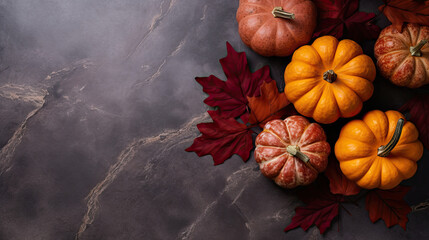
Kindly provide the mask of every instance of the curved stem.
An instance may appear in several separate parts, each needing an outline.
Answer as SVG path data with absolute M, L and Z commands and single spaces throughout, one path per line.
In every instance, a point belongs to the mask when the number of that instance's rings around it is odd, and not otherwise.
M 386 145 L 382 146 L 381 145 L 378 149 L 377 155 L 381 157 L 387 157 L 399 141 L 402 131 L 405 121 L 404 119 L 400 118 L 397 123 L 394 134 L 393 135 L 390 141 Z
M 326 71 L 323 75 L 323 79 L 328 82 L 331 83 L 335 81 L 337 77 L 336 73 L 333 70 L 330 70 Z
M 274 7 L 274 9 L 272 11 L 273 16 L 277 18 L 278 17 L 286 19 L 295 19 L 295 15 L 292 13 L 291 13 L 284 11 L 282 7 Z
M 410 48 L 410 52 L 412 56 L 416 56 L 418 57 L 422 56 L 421 48 L 429 41 L 426 39 L 421 40 L 416 46 L 411 46 Z
M 298 158 L 304 162 L 304 163 L 308 163 L 310 159 L 309 158 L 308 156 L 301 152 L 299 146 L 293 145 L 288 145 L 286 149 L 289 154 Z

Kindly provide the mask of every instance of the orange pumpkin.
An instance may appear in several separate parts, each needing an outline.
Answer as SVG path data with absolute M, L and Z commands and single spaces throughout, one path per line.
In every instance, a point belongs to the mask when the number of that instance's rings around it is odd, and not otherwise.
M 417 88 L 429 83 L 429 44 L 427 43 L 429 39 L 429 26 L 420 26 L 416 24 L 408 24 L 404 26 L 402 33 L 398 32 L 392 25 L 385 28 L 380 34 L 374 48 L 374 53 L 377 60 L 377 65 L 382 75 L 396 85 L 411 88 Z
M 296 50 L 284 73 L 285 87 L 285 93 L 290 102 L 292 102 L 299 113 L 305 116 L 314 118 L 318 122 L 326 124 L 334 122 L 340 117 L 352 117 L 360 112 L 364 101 L 368 100 L 373 95 L 373 80 L 375 79 L 376 71 L 375 65 L 370 57 L 363 54 L 362 48 L 355 42 L 351 40 L 343 40 L 339 42 L 335 37 L 329 36 L 324 36 L 316 39 L 312 45 L 305 45 Z
M 340 164 L 341 169 L 345 176 L 349 179 L 356 182 L 360 187 L 370 189 L 376 188 L 385 189 L 390 189 L 396 187 L 402 180 L 407 179 L 413 176 L 417 170 L 417 166 L 416 162 L 422 157 L 423 151 L 423 145 L 418 139 L 418 131 L 413 123 L 405 121 L 403 115 L 397 111 L 390 111 L 384 112 L 377 110 L 373 110 L 365 115 L 362 120 L 354 120 L 346 124 L 342 129 L 338 140 L 335 146 L 335 154 Z
M 266 124 L 263 131 L 257 137 L 255 143 L 256 147 L 255 152 L 255 159 L 259 164 L 260 169 L 263 175 L 274 180 L 280 186 L 286 188 L 293 188 L 300 185 L 308 185 L 316 179 L 319 173 L 326 169 L 330 152 L 330 146 L 326 141 L 326 136 L 321 126 L 316 123 L 311 123 L 305 118 L 301 116 L 291 116 L 283 120 L 272 120 Z
M 309 42 L 313 34 L 316 24 L 317 10 L 312 1 L 308 0 L 240 0 L 238 9 L 236 15 L 238 26 L 239 34 L 243 42 L 253 50 L 258 53 L 264 56 L 287 56 L 292 54 L 295 49 Z

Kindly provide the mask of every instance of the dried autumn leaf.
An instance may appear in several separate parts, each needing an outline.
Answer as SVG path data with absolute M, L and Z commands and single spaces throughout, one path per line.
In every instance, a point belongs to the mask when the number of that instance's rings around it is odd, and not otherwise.
M 425 147 L 425 148 L 429 149 L 429 94 L 424 96 L 419 96 L 412 99 L 405 104 L 399 110 L 403 112 L 408 112 L 410 116 L 410 121 L 414 123 L 419 131 L 419 137 Z
M 354 182 L 346 178 L 344 174 L 342 172 L 339 166 L 338 159 L 337 161 L 334 157 L 330 157 L 327 168 L 324 173 L 327 178 L 329 179 L 330 183 L 330 192 L 334 194 L 340 194 L 345 196 L 349 196 L 358 194 L 360 192 L 361 188 Z
M 371 23 L 372 19 L 375 17 L 375 13 L 367 13 L 358 11 L 359 4 L 358 0 L 313 0 L 318 9 L 319 20 L 315 31 L 312 37 L 317 37 L 327 35 L 331 35 L 337 38 L 346 37 L 358 41 L 366 39 L 373 39 L 377 38 L 380 32 L 380 28 L 376 25 Z
M 320 181 L 307 187 L 301 192 L 297 196 L 308 206 L 302 207 L 297 207 L 295 210 L 295 215 L 292 219 L 292 221 L 284 230 L 286 232 L 295 228 L 300 227 L 305 231 L 314 224 L 318 227 L 321 234 L 323 234 L 330 226 L 332 221 L 338 214 L 340 205 L 344 200 L 343 195 L 335 195 L 330 192 L 328 184 L 325 180 L 322 184 L 317 184 L 321 182 Z
M 238 154 L 244 161 L 248 160 L 251 150 L 253 149 L 252 132 L 246 125 L 240 123 L 233 118 L 226 118 L 222 117 L 219 111 L 208 111 L 213 121 L 212 123 L 201 123 L 196 126 L 203 135 L 195 139 L 193 143 L 186 151 L 191 152 L 196 152 L 198 156 L 212 155 L 215 166 L 222 163 L 229 158 L 234 154 Z
M 266 81 L 261 85 L 260 90 L 260 96 L 248 97 L 249 104 L 248 105 L 251 110 L 249 121 L 251 124 L 260 123 L 262 128 L 265 124 L 265 123 L 271 120 L 280 118 L 284 115 L 285 111 L 282 111 L 290 103 L 286 97 L 285 93 L 279 93 L 277 86 L 276 81 L 272 81 L 268 83 Z
M 248 121 L 249 114 L 247 111 L 247 105 L 248 103 L 247 96 L 253 96 L 259 89 L 260 85 L 264 82 L 268 82 L 272 81 L 270 74 L 269 67 L 265 66 L 253 73 L 251 73 L 247 64 L 246 54 L 243 52 L 237 53 L 227 41 L 227 57 L 220 59 L 220 63 L 227 78 L 227 81 L 223 81 L 212 75 L 208 77 L 196 77 L 196 81 L 203 86 L 203 91 L 210 96 L 203 101 L 208 105 L 219 108 L 221 116 L 226 117 L 241 117 L 244 122 Z
M 429 25 L 429 1 L 404 0 L 383 0 L 384 4 L 378 7 L 379 11 L 383 13 L 389 20 L 399 32 L 402 32 L 402 27 L 404 22 L 412 23 L 416 23 L 422 25 Z
M 412 211 L 410 207 L 403 199 L 406 194 L 411 188 L 407 186 L 398 186 L 393 189 L 389 190 L 384 190 L 376 189 L 368 192 L 366 196 L 366 209 L 368 210 L 371 221 L 374 222 L 380 219 L 384 220 L 387 227 L 390 227 L 394 225 L 399 224 L 406 231 L 406 224 L 408 221 L 407 214 Z

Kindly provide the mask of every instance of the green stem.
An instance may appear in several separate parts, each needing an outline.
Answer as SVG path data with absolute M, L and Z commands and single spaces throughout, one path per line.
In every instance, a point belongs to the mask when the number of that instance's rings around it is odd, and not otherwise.
M 309 158 L 308 156 L 301 152 L 299 146 L 295 145 L 288 145 L 286 149 L 288 153 L 295 157 L 299 158 L 301 160 L 305 163 L 308 163 L 310 159 Z
M 386 145 L 382 146 L 381 145 L 378 149 L 377 155 L 381 157 L 387 157 L 399 141 L 402 131 L 405 121 L 404 119 L 400 118 L 397 123 L 394 134 L 393 135 L 390 141 Z
M 272 11 L 273 16 L 276 18 L 278 17 L 286 19 L 295 19 L 295 15 L 292 13 L 291 13 L 284 11 L 282 7 L 274 7 L 274 9 Z
M 422 55 L 421 48 L 429 41 L 426 39 L 421 40 L 416 46 L 411 46 L 410 48 L 410 52 L 412 56 L 414 56 L 421 57 Z

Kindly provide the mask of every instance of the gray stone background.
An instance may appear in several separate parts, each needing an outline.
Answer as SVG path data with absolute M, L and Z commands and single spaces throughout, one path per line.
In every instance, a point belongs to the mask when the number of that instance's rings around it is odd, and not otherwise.
M 244 45 L 239 38 L 235 17 L 238 1 L 216 0 L 108 0 L 59 0 L 0 0 L 0 239 L 233 239 L 429 239 L 429 209 L 410 212 L 407 232 L 398 226 L 387 229 L 383 221 L 370 222 L 362 199 L 358 205 L 346 205 L 352 216 L 342 211 L 330 230 L 322 236 L 315 226 L 306 231 L 296 229 L 284 234 L 283 229 L 290 223 L 295 207 L 302 205 L 293 192 L 281 189 L 260 174 L 253 156 L 245 164 L 238 156 L 234 156 L 223 164 L 215 167 L 210 156 L 200 158 L 195 154 L 184 151 L 199 134 L 195 124 L 211 120 L 205 112 L 209 109 L 203 102 L 206 96 L 193 77 L 213 74 L 225 79 L 218 60 L 226 55 L 225 41 L 229 41 L 237 51 L 245 51 L 253 71 L 269 63 L 272 77 L 283 87 L 283 71 L 290 58 L 268 58 L 257 55 Z M 376 78 L 374 96 L 366 103 L 361 114 L 373 109 L 396 109 L 417 93 L 428 91 L 427 87 L 414 91 L 394 86 L 384 79 Z M 413 187 L 406 199 L 412 206 L 429 199 L 429 155 L 426 149 L 416 175 L 405 183 Z M 340 128 L 349 120 L 340 120 L 326 129 L 331 142 L 336 140 Z M 376 12 L 381 1 L 361 0 L 361 11 Z M 366 53 L 372 56 L 373 40 L 363 44 Z M 381 27 L 389 24 L 382 14 L 376 20 Z

